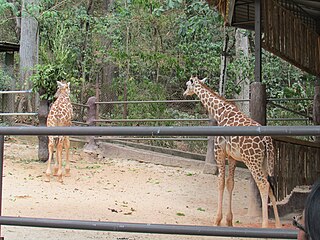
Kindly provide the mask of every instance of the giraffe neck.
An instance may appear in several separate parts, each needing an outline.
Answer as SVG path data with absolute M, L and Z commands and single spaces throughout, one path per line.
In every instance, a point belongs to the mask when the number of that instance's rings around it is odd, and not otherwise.
M 200 98 L 200 100 L 211 116 L 217 121 L 218 125 L 224 125 L 225 120 L 231 112 L 239 112 L 239 111 L 236 106 L 230 103 L 229 103 L 223 98 L 204 85 L 200 83 L 195 87 L 195 91 L 196 95 Z
M 63 101 L 70 101 L 69 95 L 66 93 L 61 93 L 58 97 L 58 99 L 56 100 Z

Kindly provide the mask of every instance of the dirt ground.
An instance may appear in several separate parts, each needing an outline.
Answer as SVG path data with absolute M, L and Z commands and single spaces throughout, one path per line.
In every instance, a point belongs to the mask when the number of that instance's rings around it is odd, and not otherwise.
M 197 225 L 212 225 L 217 205 L 217 177 L 210 174 L 203 174 L 201 165 L 197 164 L 186 168 L 165 166 L 158 164 L 146 163 L 138 159 L 109 157 L 99 158 L 94 154 L 85 153 L 81 147 L 71 149 L 71 177 L 65 178 L 63 184 L 59 183 L 54 176 L 49 184 L 45 182 L 43 176 L 47 165 L 37 161 L 37 148 L 34 139 L 23 139 L 11 138 L 5 142 L 4 158 L 3 199 L 3 206 L 2 215 L 9 216 L 52 218 L 141 223 Z M 122 239 L 225 239 L 227 238 L 160 235 L 108 232 L 86 231 L 3 226 L 2 235 L 7 239 Z M 236 174 L 234 196 L 234 225 L 239 227 L 260 223 L 260 219 L 247 216 L 248 202 L 248 186 L 249 172 L 237 169 Z M 289 222 L 282 219 L 283 224 Z

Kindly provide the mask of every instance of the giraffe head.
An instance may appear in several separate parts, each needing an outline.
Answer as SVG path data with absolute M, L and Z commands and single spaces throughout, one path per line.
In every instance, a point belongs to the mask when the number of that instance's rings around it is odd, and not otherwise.
M 190 96 L 194 94 L 195 92 L 195 87 L 199 82 L 203 83 L 205 82 L 207 78 L 201 79 L 203 80 L 198 79 L 198 77 L 194 77 L 192 76 L 186 84 L 187 88 L 183 94 L 185 96 Z
M 58 89 L 56 93 L 55 94 L 55 98 L 57 98 L 62 94 L 69 95 L 70 93 L 70 82 L 66 83 L 65 83 L 58 81 L 57 80 L 58 88 Z

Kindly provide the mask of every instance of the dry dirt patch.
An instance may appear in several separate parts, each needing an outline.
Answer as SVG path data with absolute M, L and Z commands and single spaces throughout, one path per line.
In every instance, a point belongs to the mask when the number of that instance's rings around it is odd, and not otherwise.
M 217 205 L 217 177 L 213 175 L 203 174 L 201 166 L 197 165 L 186 168 L 164 166 L 134 160 L 130 160 L 130 155 L 126 158 L 105 158 L 101 161 L 93 154 L 85 154 L 81 148 L 72 148 L 71 153 L 71 177 L 65 178 L 63 184 L 58 183 L 56 178 L 52 178 L 51 183 L 45 183 L 42 177 L 47 165 L 37 161 L 37 145 L 28 140 L 24 141 L 12 139 L 5 143 L 3 206 L 3 215 L 14 216 L 88 220 L 170 224 L 199 225 L 212 225 Z M 33 239 L 37 236 L 47 239 L 55 238 L 62 239 L 153 239 L 155 235 L 99 232 L 11 227 L 3 227 L 3 235 L 9 239 Z M 246 226 L 252 223 L 261 221 L 246 216 L 248 205 L 248 172 L 239 169 L 236 175 L 234 197 L 234 218 L 235 226 Z M 172 236 L 156 235 L 158 239 L 199 239 L 199 237 Z

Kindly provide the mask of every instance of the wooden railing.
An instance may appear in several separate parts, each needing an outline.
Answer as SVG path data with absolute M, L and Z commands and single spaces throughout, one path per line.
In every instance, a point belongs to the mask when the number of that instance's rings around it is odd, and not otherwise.
M 312 142 L 286 137 L 273 137 L 274 141 L 276 150 L 275 173 L 277 186 L 276 187 L 276 194 L 277 200 L 281 200 L 285 198 L 296 186 L 308 185 L 312 185 L 320 176 L 320 144 Z

